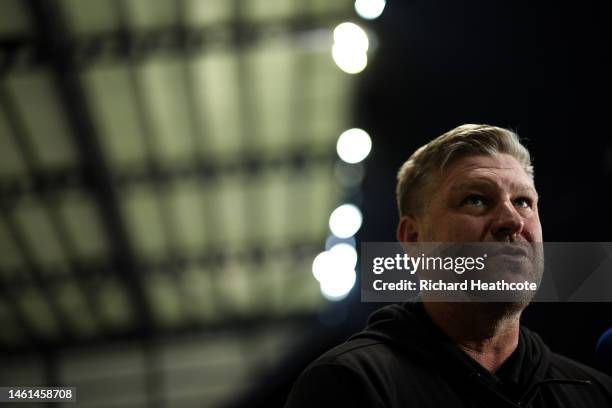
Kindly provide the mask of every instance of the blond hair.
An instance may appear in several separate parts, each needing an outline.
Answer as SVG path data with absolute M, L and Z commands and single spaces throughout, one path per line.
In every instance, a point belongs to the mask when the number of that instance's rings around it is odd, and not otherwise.
M 446 167 L 459 158 L 471 155 L 492 155 L 498 153 L 508 154 L 514 157 L 521 165 L 527 174 L 533 179 L 533 169 L 529 152 L 521 143 L 517 134 L 511 130 L 483 124 L 465 124 L 452 129 L 416 150 L 401 167 L 397 176 L 396 198 L 400 215 L 421 215 L 427 203 L 427 187 L 431 186 L 434 181 L 433 177 L 441 175 Z

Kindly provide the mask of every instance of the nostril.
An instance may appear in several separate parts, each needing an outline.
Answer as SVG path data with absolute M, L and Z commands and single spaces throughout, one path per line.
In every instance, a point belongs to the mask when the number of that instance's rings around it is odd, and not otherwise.
M 523 231 L 524 223 L 520 222 L 515 225 L 510 225 L 502 226 L 498 228 L 495 235 L 498 241 L 507 242 L 515 242 L 519 240 L 519 237 Z

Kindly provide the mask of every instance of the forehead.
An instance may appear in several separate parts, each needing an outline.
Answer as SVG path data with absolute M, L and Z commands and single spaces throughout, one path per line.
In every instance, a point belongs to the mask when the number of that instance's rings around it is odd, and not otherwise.
M 462 186 L 480 182 L 485 183 L 493 183 L 501 187 L 510 188 L 526 188 L 535 190 L 532 179 L 526 172 L 518 161 L 513 157 L 507 154 L 497 154 L 493 155 L 473 155 L 460 158 L 453 162 L 445 169 L 440 178 L 440 186 L 446 189 L 454 189 Z

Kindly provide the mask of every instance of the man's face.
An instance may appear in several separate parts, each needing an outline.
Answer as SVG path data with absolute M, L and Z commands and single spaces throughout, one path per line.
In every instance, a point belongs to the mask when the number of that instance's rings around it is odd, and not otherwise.
M 450 164 L 432 190 L 429 204 L 419 222 L 419 232 L 417 241 L 424 242 L 503 242 L 508 240 L 522 242 L 542 242 L 542 231 L 537 207 L 538 197 L 531 179 L 516 159 L 508 154 L 498 154 L 491 156 L 480 155 L 464 157 Z
M 485 251 L 489 256 L 485 270 L 471 273 L 472 278 L 492 282 L 500 279 L 519 282 L 526 280 L 539 284 L 543 270 L 543 258 L 540 244 L 533 245 L 542 242 L 542 231 L 537 208 L 538 197 L 531 179 L 515 158 L 506 154 L 497 154 L 492 156 L 480 155 L 463 157 L 452 163 L 430 189 L 430 199 L 421 218 L 402 217 L 398 230 L 400 241 L 411 242 L 486 243 L 478 246 L 471 245 L 459 247 L 461 255 L 473 255 L 470 251 Z M 521 310 L 530 302 L 534 294 L 530 291 L 498 292 L 486 291 L 480 299 L 505 302 L 504 309 Z M 497 242 L 517 242 L 513 246 L 493 244 Z M 422 293 L 423 298 L 430 296 Z

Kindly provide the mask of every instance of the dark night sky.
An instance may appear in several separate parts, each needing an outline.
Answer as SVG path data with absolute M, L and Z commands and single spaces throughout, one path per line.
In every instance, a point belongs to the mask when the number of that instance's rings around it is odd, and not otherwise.
M 360 236 L 361 241 L 393 241 L 397 219 L 394 199 L 395 173 L 402 162 L 419 146 L 440 134 L 462 123 L 487 123 L 515 129 L 525 139 L 534 161 L 545 241 L 611 241 L 612 220 L 608 198 L 612 196 L 612 141 L 608 121 L 612 86 L 610 8 L 605 2 L 576 2 L 476 1 L 466 2 L 443 0 L 391 1 L 382 16 L 369 25 L 378 34 L 378 48 L 362 78 L 355 108 L 357 124 L 372 134 L 373 148 L 364 185 L 364 226 Z M 590 363 L 594 362 L 595 339 L 612 324 L 610 304 L 533 304 L 526 313 L 524 321 L 543 336 L 556 350 Z

